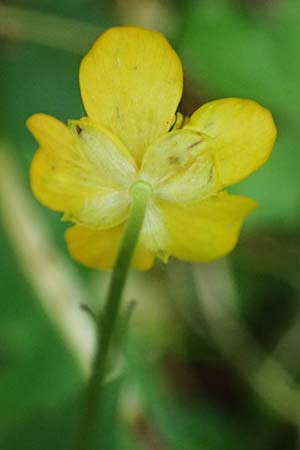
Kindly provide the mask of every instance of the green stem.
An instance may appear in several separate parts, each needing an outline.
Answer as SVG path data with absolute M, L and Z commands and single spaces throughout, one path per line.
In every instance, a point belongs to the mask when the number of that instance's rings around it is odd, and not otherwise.
M 100 425 L 96 423 L 99 416 L 101 402 L 103 381 L 106 371 L 106 364 L 120 306 L 120 302 L 127 278 L 130 265 L 142 226 L 148 201 L 151 194 L 151 186 L 139 180 L 132 188 L 132 197 L 133 201 L 130 213 L 112 275 L 111 281 L 103 313 L 98 319 L 97 324 L 97 348 L 90 380 L 88 384 L 82 417 L 80 425 L 76 450 L 91 450 L 94 442 L 96 427 L 100 429 Z

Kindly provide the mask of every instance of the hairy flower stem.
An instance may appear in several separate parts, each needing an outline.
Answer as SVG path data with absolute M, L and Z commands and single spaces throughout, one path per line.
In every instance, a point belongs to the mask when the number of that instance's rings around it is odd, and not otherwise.
M 130 266 L 142 226 L 148 201 L 151 194 L 151 187 L 142 181 L 138 181 L 132 188 L 132 196 L 133 202 L 113 272 L 107 297 L 103 313 L 98 317 L 97 324 L 97 348 L 90 379 L 87 388 L 86 396 L 84 402 L 81 421 L 79 425 L 79 430 L 78 439 L 76 443 L 76 450 L 92 450 L 95 443 L 95 439 L 96 429 L 101 429 L 101 424 L 97 423 L 100 414 L 103 386 L 103 380 L 105 376 L 107 362 L 110 346 L 114 332 L 122 295 Z

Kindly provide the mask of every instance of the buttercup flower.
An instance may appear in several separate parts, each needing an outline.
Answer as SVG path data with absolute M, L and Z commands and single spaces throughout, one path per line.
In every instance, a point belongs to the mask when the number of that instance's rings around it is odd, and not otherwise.
M 235 245 L 244 219 L 257 206 L 254 201 L 245 197 L 226 193 L 224 189 L 248 176 L 266 161 L 272 149 L 276 136 L 276 129 L 270 112 L 254 101 L 235 98 L 228 98 L 210 102 L 200 107 L 189 119 L 176 112 L 182 93 L 183 84 L 182 65 L 176 53 L 160 33 L 136 27 L 115 27 L 102 34 L 82 61 L 79 74 L 82 99 L 88 117 L 70 121 L 66 125 L 49 115 L 37 114 L 29 118 L 27 124 L 40 145 L 31 165 L 31 186 L 36 197 L 49 208 L 65 213 L 63 218 L 76 224 L 66 231 L 67 244 L 72 257 L 90 267 L 106 269 L 113 265 L 132 202 L 131 191 L 136 182 L 142 181 L 151 187 L 151 193 L 142 230 L 132 264 L 143 270 L 150 268 L 156 256 L 165 261 L 172 255 L 186 261 L 209 261 L 227 254 Z

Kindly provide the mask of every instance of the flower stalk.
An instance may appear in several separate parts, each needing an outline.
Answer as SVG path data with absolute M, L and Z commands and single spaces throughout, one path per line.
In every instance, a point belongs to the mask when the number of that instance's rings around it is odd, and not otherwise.
M 152 191 L 150 186 L 142 181 L 138 181 L 131 187 L 132 201 L 131 210 L 120 246 L 119 252 L 115 263 L 109 288 L 103 312 L 97 317 L 97 347 L 91 377 L 88 383 L 79 429 L 78 439 L 76 443 L 76 450 L 83 450 L 92 449 L 94 444 L 96 428 L 99 427 L 98 418 L 100 415 L 100 410 L 103 388 L 103 381 L 106 373 L 106 369 L 109 352 L 118 316 L 122 296 L 125 286 L 130 266 L 139 237 L 146 211 L 148 200 Z

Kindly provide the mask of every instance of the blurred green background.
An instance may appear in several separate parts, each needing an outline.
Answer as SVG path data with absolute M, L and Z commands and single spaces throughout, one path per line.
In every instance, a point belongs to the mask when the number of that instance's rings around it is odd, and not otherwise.
M 237 249 L 227 259 L 208 265 L 191 265 L 173 261 L 167 266 L 158 263 L 151 272 L 144 274 L 132 272 L 125 297 L 124 308 L 132 299 L 136 301 L 129 333 L 120 337 L 121 349 L 115 356 L 107 384 L 103 422 L 98 438 L 103 450 L 290 450 L 299 448 L 300 398 L 300 317 L 299 312 L 300 278 L 300 154 L 300 4 L 297 0 L 96 0 L 1 0 L 0 5 L 0 268 L 0 450 L 71 449 L 77 423 L 82 387 L 86 378 L 93 347 L 93 319 L 80 305 L 88 305 L 95 312 L 100 306 L 107 288 L 108 275 L 79 267 L 67 254 L 63 234 L 66 225 L 60 222 L 59 215 L 41 206 L 31 195 L 28 178 L 30 163 L 37 145 L 24 126 L 26 118 L 34 112 L 45 112 L 64 120 L 83 116 L 77 77 L 80 60 L 98 35 L 109 26 L 124 24 L 142 25 L 162 31 L 171 41 L 183 61 L 185 73 L 185 90 L 180 110 L 187 114 L 206 101 L 220 97 L 237 96 L 254 99 L 272 110 L 279 130 L 278 142 L 269 162 L 255 174 L 231 190 L 258 200 L 260 207 L 248 220 Z

